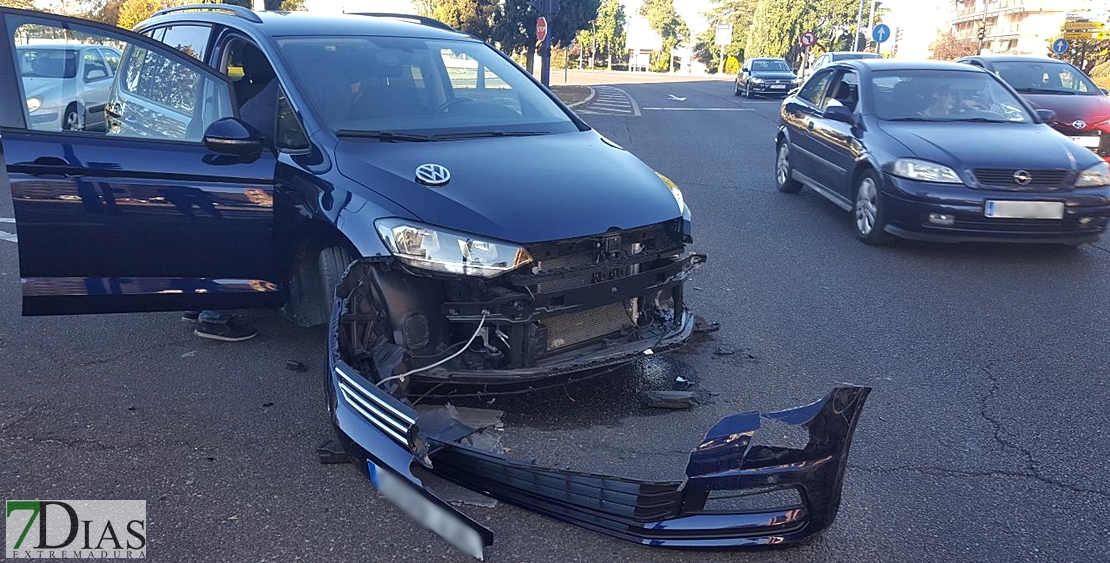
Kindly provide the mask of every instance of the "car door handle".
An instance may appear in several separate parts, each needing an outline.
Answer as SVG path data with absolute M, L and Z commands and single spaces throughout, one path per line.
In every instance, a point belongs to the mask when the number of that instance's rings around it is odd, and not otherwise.
M 814 121 L 811 119 L 807 119 L 806 122 L 807 129 L 811 131 L 814 129 Z
M 46 168 L 40 172 L 33 172 L 32 175 L 37 177 L 58 178 L 63 178 L 71 175 L 67 170 L 69 164 L 64 159 L 57 157 L 40 157 L 35 159 L 31 164 L 37 168 Z

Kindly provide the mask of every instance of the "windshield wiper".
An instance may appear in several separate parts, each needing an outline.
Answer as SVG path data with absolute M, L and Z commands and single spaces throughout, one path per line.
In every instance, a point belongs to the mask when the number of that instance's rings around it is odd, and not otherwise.
M 360 130 L 340 129 L 336 134 L 340 137 L 378 139 L 388 142 L 396 141 L 415 142 L 423 142 L 434 141 L 435 138 L 425 135 L 398 133 L 387 131 L 370 131 Z
M 474 132 L 452 133 L 438 134 L 433 136 L 434 139 L 461 139 L 472 138 L 495 137 L 515 137 L 534 136 L 548 134 L 546 131 L 483 131 L 481 132 Z
M 961 122 L 995 123 L 1021 123 L 1020 121 L 1016 121 L 993 119 L 981 117 L 974 117 L 972 118 L 958 118 L 946 120 L 946 121 Z
M 901 121 L 920 122 L 933 122 L 942 121 L 932 118 L 918 117 L 908 116 L 910 117 L 903 117 L 886 119 L 886 121 L 893 121 L 897 122 Z
M 1075 91 L 1066 90 L 1062 90 L 1043 88 L 1035 88 L 1031 87 L 1029 88 L 1022 88 L 1014 89 L 1018 92 L 1025 93 L 1043 93 L 1054 94 L 1075 95 Z

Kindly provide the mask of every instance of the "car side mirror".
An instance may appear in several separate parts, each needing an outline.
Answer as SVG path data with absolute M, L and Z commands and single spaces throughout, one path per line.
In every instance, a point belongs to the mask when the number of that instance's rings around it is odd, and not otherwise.
M 261 133 L 249 125 L 235 118 L 223 118 L 212 123 L 204 133 L 204 142 L 207 149 L 215 153 L 245 157 L 251 157 L 259 155 L 264 147 L 264 138 Z
M 108 77 L 107 73 L 102 70 L 92 70 L 87 72 L 85 78 L 86 81 L 93 81 L 103 79 Z
M 1047 123 L 1053 123 L 1055 119 L 1055 111 L 1048 109 L 1037 109 L 1036 114 L 1041 121 Z
M 829 104 L 824 111 L 824 118 L 852 125 L 855 125 L 855 118 L 853 112 L 836 100 L 831 100 Z
M 1110 95 L 1110 89 L 1104 88 L 1100 88 L 1100 89 L 1104 94 L 1109 95 Z

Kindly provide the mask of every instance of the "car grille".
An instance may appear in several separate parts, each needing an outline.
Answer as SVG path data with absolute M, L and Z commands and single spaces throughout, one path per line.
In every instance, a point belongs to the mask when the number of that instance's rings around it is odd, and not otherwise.
M 595 250 L 587 252 L 565 255 L 538 261 L 533 272 L 540 274 L 555 271 L 566 270 L 573 271 L 574 269 L 592 266 L 599 263 L 599 253 Z M 543 293 L 563 291 L 584 286 L 594 281 L 590 275 L 573 276 L 536 284 L 536 291 Z M 609 272 L 609 280 L 628 276 L 636 273 L 637 268 L 633 266 L 625 266 Z M 643 250 L 641 245 L 634 243 L 632 244 L 624 244 L 621 249 L 624 255 L 633 255 Z
M 626 309 L 625 303 L 620 302 L 580 312 L 563 315 L 544 320 L 542 324 L 547 328 L 547 351 L 550 352 L 619 332 L 632 326 L 630 313 Z
M 982 186 L 1001 189 L 1019 191 L 1031 191 L 1056 190 L 1068 187 L 1071 174 L 1069 170 L 1027 170 L 1031 180 L 1028 184 L 1023 185 L 1016 182 L 1014 175 L 1021 169 L 975 169 L 973 172 L 976 179 Z

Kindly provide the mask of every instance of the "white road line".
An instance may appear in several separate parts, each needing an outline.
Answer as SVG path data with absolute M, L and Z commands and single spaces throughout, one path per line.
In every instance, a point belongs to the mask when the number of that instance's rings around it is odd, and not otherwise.
M 15 219 L 13 218 L 0 217 L 0 223 L 15 223 Z
M 644 107 L 643 110 L 664 111 L 756 111 L 752 108 L 705 108 L 683 107 Z
M 619 88 L 611 87 L 613 91 L 614 90 L 626 96 L 628 100 L 632 107 L 634 117 L 635 116 L 641 116 L 641 112 L 639 107 L 637 103 L 634 98 L 625 91 Z
M 18 239 L 16 234 L 5 232 L 7 231 L 0 231 L 0 241 L 5 241 L 14 243 L 18 243 Z

